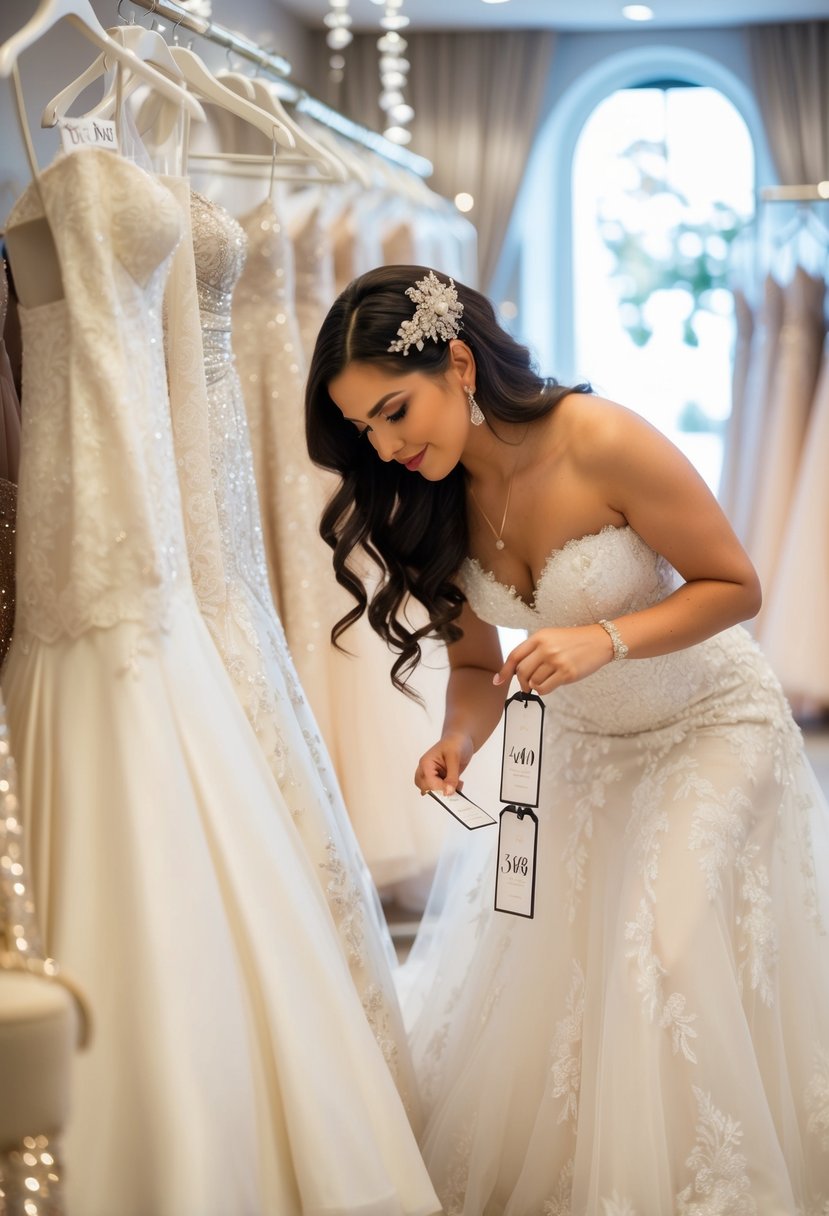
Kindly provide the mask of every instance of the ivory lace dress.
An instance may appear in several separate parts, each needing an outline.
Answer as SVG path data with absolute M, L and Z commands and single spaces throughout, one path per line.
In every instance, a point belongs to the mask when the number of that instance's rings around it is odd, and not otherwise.
M 168 189 L 133 163 L 109 151 L 86 148 L 56 160 L 14 206 L 8 225 L 48 222 L 59 262 L 64 298 L 21 311 L 24 354 L 23 438 L 19 496 L 17 623 L 3 681 L 45 947 L 79 980 L 90 1000 L 96 1027 L 92 1047 L 80 1057 L 66 1142 L 68 1208 L 86 1216 L 303 1216 L 427 1214 L 436 1207 L 403 1108 L 357 997 L 317 875 L 196 604 L 188 566 L 163 359 L 162 294 L 171 256 L 183 232 L 183 212 Z
M 527 920 L 493 911 L 495 828 L 465 834 L 442 916 L 413 947 L 408 1019 L 428 1112 L 422 1151 L 448 1216 L 823 1216 L 829 1202 L 829 850 L 827 807 L 778 684 L 746 629 L 736 627 L 681 652 L 651 659 L 619 661 L 546 697 L 535 918 Z M 463 564 L 462 581 L 473 610 L 486 622 L 533 631 L 544 626 L 575 626 L 638 611 L 665 598 L 675 586 L 676 574 L 630 527 L 612 528 L 573 541 L 549 557 L 530 605 L 471 560 Z

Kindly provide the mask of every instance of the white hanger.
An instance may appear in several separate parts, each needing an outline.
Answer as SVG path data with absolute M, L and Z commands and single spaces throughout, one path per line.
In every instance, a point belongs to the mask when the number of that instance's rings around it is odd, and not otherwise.
M 264 134 L 271 141 L 288 148 L 294 148 L 296 144 L 293 133 L 281 119 L 266 111 L 226 86 L 211 73 L 201 59 L 193 51 L 175 44 L 170 49 L 173 58 L 187 83 L 200 98 L 224 109 L 250 124 Z
M 250 78 L 238 72 L 222 72 L 218 77 L 232 90 L 252 99 L 258 106 L 286 125 L 292 132 L 297 150 L 318 169 L 325 180 L 344 182 L 349 178 L 348 170 L 342 158 L 327 149 L 309 135 L 285 109 L 271 82 L 261 77 Z M 291 163 L 303 163 L 301 158 L 291 158 Z M 286 163 L 287 158 L 280 158 L 278 163 Z
M 0 47 L 0 77 L 8 77 L 15 69 L 19 56 L 42 37 L 60 20 L 67 19 L 109 58 L 120 63 L 136 76 L 179 106 L 183 106 L 192 117 L 203 120 L 204 114 L 196 100 L 147 63 L 142 62 L 132 51 L 122 46 L 109 36 L 96 17 L 89 0 L 41 0 L 36 12 L 27 23 Z
M 184 84 L 184 77 L 171 54 L 167 44 L 159 32 L 136 23 L 129 23 L 110 28 L 107 33 L 117 43 L 133 53 L 140 60 L 153 66 L 169 78 Z M 41 118 L 41 127 L 52 127 L 63 117 L 76 98 L 91 84 L 109 69 L 108 55 L 103 54 L 82 75 L 68 85 L 46 105 Z M 115 88 L 113 84 L 109 93 L 104 96 L 90 112 L 88 116 L 101 116 L 114 104 Z M 202 120 L 206 117 L 199 103 L 193 99 Z M 122 90 L 122 97 L 132 90 L 125 86 Z

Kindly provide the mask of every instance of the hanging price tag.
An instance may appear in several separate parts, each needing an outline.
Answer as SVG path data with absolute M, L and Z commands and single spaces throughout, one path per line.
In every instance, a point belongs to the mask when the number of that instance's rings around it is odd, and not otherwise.
M 77 117 L 79 118 L 60 118 L 58 124 L 63 148 L 65 152 L 71 152 L 86 146 L 102 147 L 114 151 L 118 151 L 118 140 L 115 121 L 96 118 Z
M 535 883 L 538 821 L 532 810 L 511 806 L 502 810 L 500 818 L 495 897 L 495 911 L 531 918 L 534 914 Z
M 429 795 L 465 826 L 470 830 L 492 825 L 497 822 L 495 818 L 460 792 L 448 796 L 436 791 L 428 791 Z
M 504 729 L 500 797 L 502 802 L 534 807 L 538 806 L 539 798 L 543 729 L 544 703 L 538 695 L 517 693 L 506 702 L 504 714 Z

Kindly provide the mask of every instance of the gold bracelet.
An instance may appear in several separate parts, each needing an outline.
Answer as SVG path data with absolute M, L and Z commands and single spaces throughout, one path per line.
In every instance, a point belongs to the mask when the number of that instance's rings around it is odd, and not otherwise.
M 600 620 L 598 623 L 607 633 L 611 640 L 613 649 L 613 661 L 622 660 L 628 657 L 629 649 L 627 645 L 622 639 L 617 628 L 613 622 L 606 620 Z

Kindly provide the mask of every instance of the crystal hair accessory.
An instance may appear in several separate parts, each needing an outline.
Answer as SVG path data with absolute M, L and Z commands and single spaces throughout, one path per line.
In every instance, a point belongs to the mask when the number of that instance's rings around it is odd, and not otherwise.
M 412 344 L 421 352 L 427 338 L 437 342 L 441 340 L 448 341 L 458 337 L 464 305 L 459 300 L 454 281 L 450 278 L 448 284 L 441 282 L 431 269 L 425 278 L 415 282 L 414 286 L 407 288 L 405 293 L 416 305 L 413 317 L 401 324 L 397 332 L 398 337 L 388 348 L 389 353 L 401 353 L 406 357 Z

